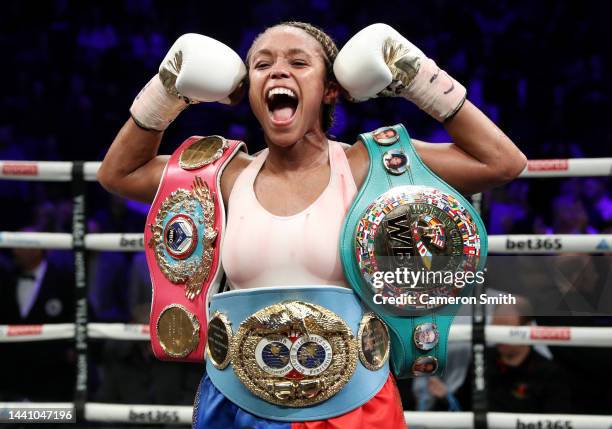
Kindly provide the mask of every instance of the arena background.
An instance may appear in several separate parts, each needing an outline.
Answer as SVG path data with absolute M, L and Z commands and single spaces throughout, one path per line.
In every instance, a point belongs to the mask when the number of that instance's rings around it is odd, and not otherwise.
M 494 120 L 530 159 L 610 157 L 612 147 L 609 30 L 612 5 L 606 1 L 440 1 L 334 2 L 330 0 L 233 2 L 157 2 L 152 0 L 81 2 L 59 1 L 5 1 L 0 18 L 0 46 L 3 52 L 2 93 L 0 104 L 0 160 L 100 161 L 116 133 L 128 117 L 128 109 L 135 95 L 154 73 L 168 48 L 179 35 L 189 32 L 203 33 L 227 44 L 244 57 L 254 37 L 267 26 L 286 20 L 308 21 L 326 30 L 340 47 L 356 32 L 370 23 L 384 22 L 393 26 L 468 88 L 468 98 Z M 484 195 L 489 234 L 610 233 L 612 217 L 610 177 L 521 181 Z M 90 342 L 89 397 L 100 402 L 129 403 L 191 404 L 200 368 L 194 365 L 173 366 L 154 362 L 145 343 L 107 342 Z M 146 323 L 146 273 L 142 273 L 144 259 L 138 253 L 102 252 L 101 256 L 90 256 L 89 271 L 90 321 Z M 0 231 L 72 232 L 71 188 L 63 183 L 0 181 L 0 196 L 4 209 L 0 213 Z M 340 101 L 332 134 L 351 144 L 358 134 L 387 124 L 404 123 L 412 136 L 427 142 L 451 141 L 440 125 L 403 99 L 379 99 L 356 104 Z M 215 103 L 192 106 L 167 130 L 160 152 L 171 153 L 187 136 L 217 134 L 246 141 L 251 154 L 264 147 L 260 130 L 246 100 L 234 108 Z M 147 206 L 112 197 L 96 183 L 88 183 L 88 232 L 142 232 Z M 31 371 L 55 353 L 66 358 L 61 364 L 75 361 L 69 344 L 52 346 L 61 350 L 52 352 L 48 342 L 37 343 L 36 362 L 15 360 L 9 344 L 2 344 L 3 379 L 22 384 L 46 385 L 43 395 L 30 400 L 70 401 L 75 375 L 68 370 L 58 386 L 38 374 L 15 380 L 7 374 Z M 16 269 L 14 253 L 2 248 L 0 258 L 0 292 Z M 71 252 L 51 251 L 46 256 L 66 269 L 70 280 Z M 0 401 L 24 400 L 28 395 L 0 385 Z M 566 412 L 610 413 L 612 400 L 600 409 L 571 409 Z M 7 301 L 0 302 L 0 324 L 16 322 L 5 319 Z M 415 409 L 414 400 L 406 399 L 406 409 Z M 568 219 L 559 219 L 558 212 L 574 215 Z M 612 326 L 609 317 L 601 325 Z M 73 313 L 63 321 L 74 321 Z M 598 367 L 604 374 L 610 367 Z

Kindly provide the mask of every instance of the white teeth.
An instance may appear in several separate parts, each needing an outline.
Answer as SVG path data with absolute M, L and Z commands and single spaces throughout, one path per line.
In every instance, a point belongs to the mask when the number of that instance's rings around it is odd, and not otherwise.
M 274 88 L 273 88 L 268 91 L 267 98 L 270 99 L 275 95 L 286 95 L 292 98 L 297 98 L 296 94 L 291 90 L 287 88 L 280 87 L 276 87 Z

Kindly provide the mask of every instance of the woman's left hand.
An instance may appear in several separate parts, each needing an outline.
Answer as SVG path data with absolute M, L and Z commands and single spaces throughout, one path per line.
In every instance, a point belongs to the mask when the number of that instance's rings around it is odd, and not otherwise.
M 339 82 L 356 102 L 379 96 L 402 97 L 408 99 L 437 120 L 442 122 L 452 116 L 462 105 L 466 96 L 466 88 L 441 69 L 418 48 L 387 24 L 373 24 L 363 29 L 349 40 L 339 53 L 334 63 L 334 72 Z
M 412 140 L 424 162 L 440 177 L 463 194 L 472 194 L 489 189 L 507 182 L 519 175 L 526 165 L 526 158 L 508 137 L 485 115 L 475 106 L 466 99 L 466 88 L 441 69 L 419 49 L 391 27 L 385 24 L 373 24 L 362 30 L 350 39 L 339 53 L 334 63 L 334 72 L 339 82 L 355 101 L 362 101 L 381 96 L 399 96 L 408 99 L 444 125 L 453 143 L 433 144 Z M 368 156 L 364 146 L 358 143 L 348 153 L 355 179 L 359 186 L 367 171 Z

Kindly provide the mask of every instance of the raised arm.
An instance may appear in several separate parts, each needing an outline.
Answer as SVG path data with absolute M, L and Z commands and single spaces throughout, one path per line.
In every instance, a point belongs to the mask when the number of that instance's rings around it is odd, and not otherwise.
M 414 141 L 416 148 L 424 162 L 440 177 L 463 194 L 471 194 L 487 190 L 507 182 L 517 177 L 526 165 L 526 157 L 500 129 L 473 104 L 466 100 L 463 106 L 452 118 L 444 123 L 445 128 L 452 138 L 453 143 L 437 144 Z
M 153 200 L 162 175 L 162 173 L 169 156 L 158 156 L 157 154 L 163 133 L 159 131 L 148 131 L 138 127 L 131 117 L 119 131 L 108 151 L 97 174 L 98 180 L 102 186 L 110 192 L 126 198 L 149 203 Z
M 374 24 L 357 33 L 341 50 L 334 64 L 334 71 L 340 83 L 357 102 L 380 96 L 402 97 L 412 102 L 444 125 L 454 142 L 447 144 L 432 144 L 415 141 L 415 146 L 426 164 L 449 184 L 465 194 L 480 192 L 511 180 L 521 172 L 526 163 L 526 158 L 505 134 L 477 108 L 465 99 L 466 91 L 462 85 L 438 67 L 434 61 L 427 57 L 416 47 L 390 26 L 383 24 Z M 367 173 L 368 157 L 364 146 L 359 143 L 350 152 L 349 157 L 356 180 L 359 185 Z
M 192 103 L 217 101 L 230 104 L 240 97 L 242 81 L 246 73 L 245 67 L 238 55 L 230 48 L 218 41 L 198 34 L 187 34 L 180 37 L 171 48 L 162 62 L 158 74 L 153 77 L 136 98 L 130 109 L 131 116 L 118 133 L 104 159 L 97 175 L 99 181 L 107 190 L 127 198 L 148 202 L 153 200 L 165 166 L 169 157 L 157 155 L 163 132 L 182 110 Z

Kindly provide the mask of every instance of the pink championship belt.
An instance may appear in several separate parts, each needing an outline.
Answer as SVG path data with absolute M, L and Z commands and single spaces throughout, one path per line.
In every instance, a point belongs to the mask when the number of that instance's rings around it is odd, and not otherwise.
M 222 276 L 220 260 L 220 246 L 225 225 L 225 211 L 220 190 L 220 180 L 223 169 L 240 149 L 244 149 L 244 142 L 231 141 L 219 136 L 202 137 L 196 136 L 188 139 L 172 154 L 164 171 L 161 182 L 147 218 L 145 232 L 146 256 L 153 287 L 150 321 L 151 344 L 156 357 L 162 360 L 203 362 L 206 340 L 208 299 L 218 291 Z

